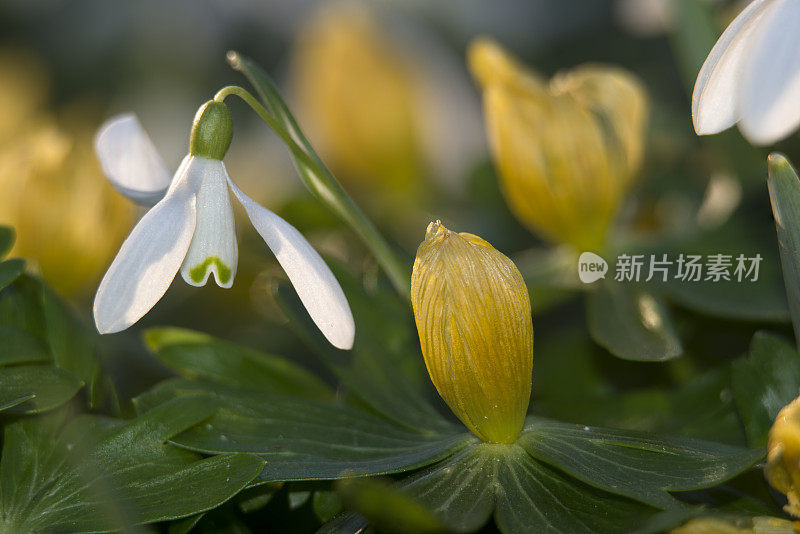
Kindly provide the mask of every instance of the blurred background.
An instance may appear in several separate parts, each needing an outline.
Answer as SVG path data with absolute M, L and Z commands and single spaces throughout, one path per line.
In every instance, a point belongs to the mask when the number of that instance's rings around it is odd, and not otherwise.
M 720 32 L 743 4 L 697 0 L 417 0 L 362 2 L 291 0 L 141 0 L 134 2 L 99 0 L 0 0 L 0 223 L 14 225 L 19 236 L 14 254 L 27 258 L 57 290 L 71 299 L 89 322 L 90 303 L 100 278 L 142 210 L 117 194 L 104 180 L 91 148 L 96 127 L 116 112 L 135 111 L 168 164 L 175 168 L 187 149 L 190 125 L 196 109 L 222 86 L 246 82 L 226 64 L 225 53 L 232 48 L 258 61 L 278 83 L 315 147 L 339 180 L 410 263 L 428 222 L 440 218 L 449 228 L 478 234 L 515 260 L 545 245 L 513 216 L 503 198 L 487 145 L 480 91 L 470 75 L 465 56 L 471 40 L 488 35 L 545 78 L 584 63 L 620 65 L 639 78 L 650 98 L 650 112 L 639 179 L 621 211 L 630 234 L 679 233 L 689 224 L 722 225 L 737 208 L 764 230 L 763 246 L 774 253 L 774 232 L 765 185 L 765 153 L 749 147 L 736 130 L 704 140 L 693 135 L 689 100 L 697 71 Z M 185 326 L 314 364 L 286 328 L 268 290 L 282 273 L 266 247 L 239 212 L 240 269 L 231 291 L 211 285 L 197 290 L 177 281 L 156 308 L 128 332 L 102 339 L 124 395 L 135 394 L 166 372 L 147 356 L 139 338 L 142 328 L 155 325 Z M 236 135 L 225 161 L 232 177 L 248 194 L 292 223 L 327 257 L 356 273 L 368 287 L 386 284 L 359 240 L 301 186 L 284 147 L 252 111 L 231 99 Z M 576 350 L 597 351 L 581 325 L 582 305 L 579 300 L 548 308 L 549 297 L 532 288 L 537 339 L 536 362 L 547 368 L 547 353 L 565 351 L 556 333 L 567 335 Z M 738 355 L 759 324 L 747 324 L 714 338 L 715 358 Z M 661 368 L 639 364 L 635 373 L 619 374 L 633 387 L 661 374 Z M 680 378 L 695 364 L 684 358 L 668 367 Z M 686 352 L 702 352 L 708 341 L 689 335 Z M 799 153 L 795 136 L 778 147 L 791 155 Z M 605 360 L 604 366 L 635 365 Z

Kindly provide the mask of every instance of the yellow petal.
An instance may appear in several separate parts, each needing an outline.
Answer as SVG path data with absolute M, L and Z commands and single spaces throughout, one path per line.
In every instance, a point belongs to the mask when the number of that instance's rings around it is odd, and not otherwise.
M 547 85 L 534 73 L 526 69 L 494 42 L 480 38 L 469 48 L 468 57 L 473 75 L 482 87 L 485 118 L 491 151 L 501 179 L 501 185 L 510 208 L 517 218 L 534 232 L 553 242 L 567 243 L 584 250 L 600 249 L 614 217 L 626 195 L 642 160 L 644 129 L 647 117 L 647 98 L 639 82 L 630 74 L 619 68 L 587 65 L 556 76 Z
M 513 262 L 482 239 L 471 234 L 452 232 L 437 222 L 429 224 L 424 241 L 419 247 L 413 269 L 411 294 L 416 323 L 426 366 L 433 382 L 443 399 L 471 431 L 484 441 L 506 443 L 515 441 L 523 425 L 530 397 L 532 372 L 533 338 L 530 300 L 522 277 Z
M 778 414 L 769 433 L 767 464 L 765 468 L 765 475 L 770 484 L 776 489 L 786 495 L 788 500 L 785 510 L 796 517 L 800 517 L 800 397 L 783 408 Z

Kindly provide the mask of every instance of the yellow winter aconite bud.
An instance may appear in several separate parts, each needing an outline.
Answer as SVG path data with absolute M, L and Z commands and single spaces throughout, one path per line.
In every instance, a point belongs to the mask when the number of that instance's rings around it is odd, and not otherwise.
M 473 433 L 486 442 L 513 443 L 522 429 L 531 393 L 533 333 L 529 295 L 521 275 L 512 261 L 481 238 L 467 233 L 454 233 L 437 222 L 429 224 L 424 240 L 418 249 L 412 275 L 411 298 L 425 363 L 432 380 L 439 393 L 453 411 Z
M 568 243 L 582 250 L 601 248 L 609 228 L 641 164 L 648 105 L 646 92 L 634 76 L 620 68 L 595 65 L 585 65 L 556 76 L 547 82 L 521 65 L 499 45 L 487 39 L 478 39 L 469 47 L 468 58 L 470 69 L 482 89 L 485 119 L 492 155 L 499 172 L 505 197 L 514 215 L 532 231 L 553 242 Z
M 783 408 L 778 414 L 769 433 L 767 464 L 765 470 L 766 478 L 772 486 L 787 496 L 788 502 L 784 509 L 795 517 L 800 517 L 800 397 Z

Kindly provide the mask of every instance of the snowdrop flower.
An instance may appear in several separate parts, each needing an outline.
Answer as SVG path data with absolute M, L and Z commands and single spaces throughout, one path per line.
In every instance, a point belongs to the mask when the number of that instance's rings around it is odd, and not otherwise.
M 94 302 L 94 317 L 99 333 L 113 333 L 126 329 L 148 312 L 164 294 L 178 271 L 187 283 L 194 286 L 204 286 L 212 273 L 217 284 L 225 288 L 231 287 L 236 272 L 238 257 L 233 214 L 228 192 L 228 187 L 242 205 L 255 228 L 275 255 L 312 318 L 328 340 L 339 349 L 351 349 L 354 338 L 354 321 L 344 293 L 330 270 L 319 255 L 294 227 L 247 196 L 231 180 L 222 161 L 232 139 L 232 120 L 227 106 L 223 102 L 209 101 L 198 110 L 191 133 L 189 152 L 171 180 L 163 161 L 135 116 L 128 114 L 113 118 L 101 127 L 95 141 L 96 151 L 108 180 L 123 194 L 141 203 L 156 204 L 138 223 L 123 244 L 100 284 Z
M 740 130 L 747 139 L 757 145 L 771 144 L 787 136 L 800 125 L 800 34 L 797 30 L 800 25 L 800 0 L 755 0 L 744 9 L 727 28 L 709 54 L 699 73 L 694 89 L 692 101 L 692 113 L 696 132 L 701 135 L 718 133 L 738 122 Z

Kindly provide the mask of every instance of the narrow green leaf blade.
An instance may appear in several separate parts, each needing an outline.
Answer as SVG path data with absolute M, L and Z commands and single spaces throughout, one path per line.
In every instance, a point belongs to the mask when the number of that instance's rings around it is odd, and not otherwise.
M 321 160 L 300 128 L 276 87 L 264 70 L 253 61 L 234 52 L 229 52 L 228 61 L 234 69 L 242 72 L 254 87 L 274 117 L 278 120 L 311 163 L 310 165 L 290 148 L 291 154 L 300 177 L 306 187 L 324 204 L 350 226 L 372 252 L 399 294 L 405 298 L 410 298 L 410 274 L 408 265 L 397 256 L 372 223 L 349 196 Z
M 531 456 L 554 466 L 595 487 L 662 508 L 677 508 L 681 505 L 667 492 L 708 488 L 739 474 L 764 458 L 764 449 L 747 449 L 686 438 L 675 438 L 640 432 L 604 429 L 543 420 L 533 420 L 525 429 L 518 442 Z
M 737 408 L 744 424 L 749 444 L 753 446 L 766 445 L 769 430 L 779 411 L 797 397 L 800 384 L 800 355 L 791 345 L 779 337 L 760 331 L 753 337 L 748 358 L 734 361 L 731 375 L 732 387 Z
M 644 361 L 664 361 L 678 356 L 683 353 L 683 348 L 672 325 L 669 313 L 661 299 L 657 296 L 642 289 L 634 284 L 619 283 L 612 280 L 604 280 L 587 294 L 587 309 L 589 330 L 594 340 L 607 349 L 613 354 L 623 359 Z
M 775 219 L 780 250 L 781 261 L 789 305 L 797 343 L 800 343 L 800 180 L 795 170 L 786 158 L 779 154 L 774 153 L 769 156 L 768 163 L 769 172 L 768 179 L 768 186 L 773 213 Z

